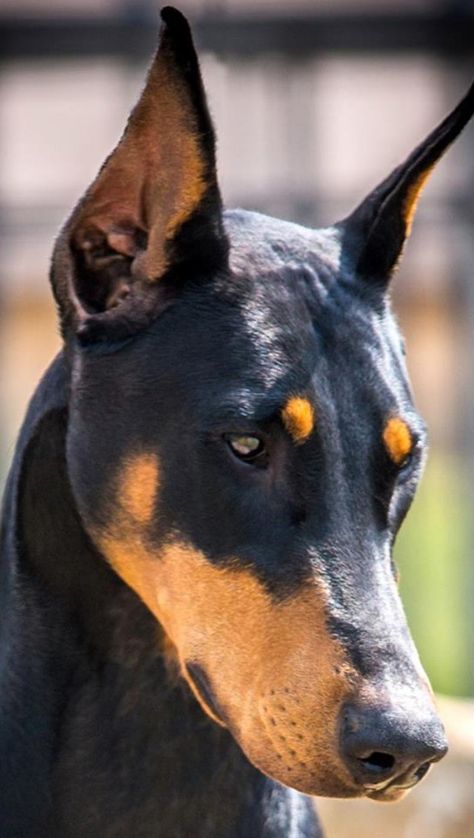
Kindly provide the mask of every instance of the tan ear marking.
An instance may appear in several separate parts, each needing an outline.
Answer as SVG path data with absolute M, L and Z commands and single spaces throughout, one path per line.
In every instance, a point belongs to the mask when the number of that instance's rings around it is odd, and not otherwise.
M 411 452 L 413 445 L 413 439 L 410 429 L 404 420 L 398 417 L 391 417 L 388 421 L 385 426 L 383 433 L 383 439 L 387 452 L 392 460 L 396 465 L 400 465 L 403 461 Z
M 435 166 L 434 162 L 424 170 L 413 183 L 408 190 L 403 206 L 403 216 L 406 226 L 406 236 L 410 235 L 415 214 L 418 202 L 425 185 L 431 174 Z
M 296 443 L 302 443 L 309 437 L 313 430 L 315 420 L 314 409 L 312 405 L 306 397 L 296 396 L 292 396 L 287 402 L 282 411 L 281 415 L 284 426 L 290 435 Z
M 149 524 L 152 519 L 158 488 L 158 464 L 156 456 L 152 454 L 138 454 L 127 460 L 120 474 L 118 500 L 121 509 L 137 523 L 143 525 Z

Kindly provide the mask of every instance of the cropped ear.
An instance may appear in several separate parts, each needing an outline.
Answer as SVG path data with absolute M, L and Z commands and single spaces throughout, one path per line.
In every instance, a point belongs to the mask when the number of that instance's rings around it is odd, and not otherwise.
M 160 11 L 163 23 L 159 47 L 150 69 L 142 95 L 130 116 L 123 136 L 66 224 L 55 247 L 51 272 L 53 289 L 60 311 L 64 333 L 75 330 L 82 342 L 126 337 L 146 325 L 166 304 L 172 289 L 186 274 L 197 280 L 225 267 L 228 248 L 222 222 L 222 208 L 216 175 L 214 134 L 189 25 L 181 13 L 169 6 Z
M 459 104 L 388 178 L 369 194 L 350 216 L 338 225 L 342 229 L 347 259 L 357 275 L 383 285 L 387 283 L 402 251 L 404 243 L 410 232 L 419 196 L 431 172 L 440 158 L 466 125 L 474 111 L 474 84 Z

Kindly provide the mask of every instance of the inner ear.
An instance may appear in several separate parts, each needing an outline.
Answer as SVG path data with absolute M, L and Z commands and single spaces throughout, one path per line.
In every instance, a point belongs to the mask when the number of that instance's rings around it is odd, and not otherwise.
M 187 20 L 177 11 L 167 6 L 161 13 L 164 22 L 159 47 L 149 72 L 143 92 L 128 121 L 123 136 L 68 221 L 56 245 L 51 274 L 54 293 L 60 310 L 64 335 L 72 328 L 84 341 L 102 334 L 106 337 L 128 335 L 143 327 L 155 316 L 185 278 L 209 277 L 226 266 L 228 245 L 223 226 L 221 199 L 217 183 L 214 134 L 193 42 Z
M 115 307 L 129 295 L 133 281 L 146 279 L 140 272 L 140 255 L 146 253 L 148 244 L 148 235 L 146 231 L 137 227 L 130 223 L 114 229 L 107 233 L 98 229 L 80 230 L 73 239 L 72 246 L 77 267 L 75 279 L 76 292 L 90 313 L 98 313 Z

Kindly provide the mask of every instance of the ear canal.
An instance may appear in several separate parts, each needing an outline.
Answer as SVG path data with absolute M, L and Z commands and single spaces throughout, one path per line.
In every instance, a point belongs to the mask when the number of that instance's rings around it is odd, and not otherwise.
M 347 246 L 347 257 L 355 269 L 356 275 L 384 284 L 388 281 L 402 251 L 404 243 L 410 232 L 419 196 L 429 176 L 440 158 L 466 125 L 474 112 L 474 84 L 458 105 L 427 137 L 398 168 L 372 192 L 365 199 L 347 219 L 340 223 Z
M 187 263 L 192 263 L 193 278 L 205 275 L 226 265 L 227 245 L 222 222 L 222 208 L 216 175 L 214 134 L 189 25 L 181 12 L 166 6 L 160 14 L 164 23 L 157 53 L 152 63 L 143 92 L 129 119 L 121 139 L 67 223 L 58 241 L 53 259 L 52 274 L 53 287 L 65 325 L 78 327 L 83 339 L 103 330 L 115 337 L 142 327 L 163 302 L 162 280 L 183 273 Z

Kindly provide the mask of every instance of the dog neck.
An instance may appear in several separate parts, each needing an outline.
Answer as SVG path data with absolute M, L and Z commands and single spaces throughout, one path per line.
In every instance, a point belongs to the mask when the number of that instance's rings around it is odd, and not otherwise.
M 228 732 L 207 718 L 170 662 L 163 632 L 148 610 L 105 563 L 92 546 L 80 522 L 69 485 L 65 454 L 67 419 L 65 364 L 59 357 L 43 381 L 29 411 L 6 494 L 5 511 L 1 638 L 4 676 L 0 694 L 0 713 L 9 716 L 9 726 L 2 726 L 2 764 L 0 768 L 0 817 L 3 838 L 21 834 L 67 838 L 75 836 L 200 836 L 226 838 L 237 836 L 320 836 L 310 800 L 267 779 L 249 763 Z

